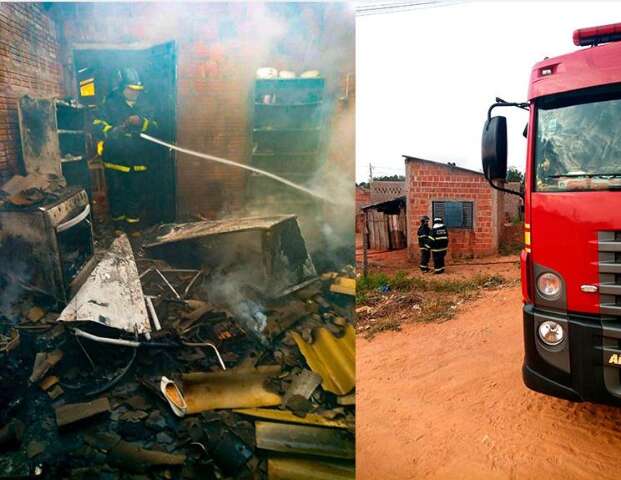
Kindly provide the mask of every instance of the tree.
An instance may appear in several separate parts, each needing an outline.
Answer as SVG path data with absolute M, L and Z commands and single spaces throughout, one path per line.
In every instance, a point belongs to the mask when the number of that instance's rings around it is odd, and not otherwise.
M 403 175 L 392 175 L 390 176 L 384 176 L 374 177 L 373 181 L 405 181 L 405 176 Z
M 516 167 L 509 167 L 508 171 L 507 172 L 507 181 L 510 182 L 518 182 L 522 183 L 524 181 L 524 177 L 523 173 L 519 171 Z

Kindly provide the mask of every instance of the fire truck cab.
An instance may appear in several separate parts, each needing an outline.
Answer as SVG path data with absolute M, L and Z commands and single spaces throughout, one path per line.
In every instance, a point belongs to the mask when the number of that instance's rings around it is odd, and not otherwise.
M 574 31 L 574 44 L 583 48 L 572 53 L 544 60 L 535 65 L 531 73 L 527 103 L 507 103 L 499 99 L 490 108 L 482 139 L 482 156 L 484 173 L 493 187 L 502 189 L 507 169 L 507 126 L 505 117 L 491 115 L 495 107 L 514 106 L 528 109 L 527 153 L 524 190 L 524 248 L 521 254 L 521 268 L 525 354 L 523 368 L 523 380 L 530 389 L 574 401 L 589 401 L 621 405 L 621 23 Z

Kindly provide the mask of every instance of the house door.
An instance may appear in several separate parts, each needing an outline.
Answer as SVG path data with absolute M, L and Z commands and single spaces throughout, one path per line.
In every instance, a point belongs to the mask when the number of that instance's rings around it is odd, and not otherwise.
M 74 58 L 79 102 L 95 108 L 115 89 L 115 76 L 118 68 L 131 67 L 137 70 L 145 87 L 143 94 L 154 111 L 154 115 L 159 124 L 158 138 L 173 144 L 176 139 L 176 43 L 172 41 L 146 48 L 123 47 L 123 45 L 105 46 L 95 48 L 91 46 L 78 47 L 74 49 Z M 147 188 L 145 194 L 147 209 L 144 215 L 147 223 L 171 222 L 176 220 L 176 171 L 174 151 L 152 144 L 147 144 L 144 152 L 151 167 L 148 172 Z

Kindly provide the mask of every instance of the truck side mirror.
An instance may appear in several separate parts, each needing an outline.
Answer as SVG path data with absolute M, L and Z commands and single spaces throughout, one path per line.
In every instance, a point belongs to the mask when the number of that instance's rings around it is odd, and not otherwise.
M 485 176 L 488 180 L 505 180 L 507 173 L 507 128 L 506 117 L 500 116 L 495 116 L 488 119 L 485 124 L 482 137 L 482 159 L 483 169 Z

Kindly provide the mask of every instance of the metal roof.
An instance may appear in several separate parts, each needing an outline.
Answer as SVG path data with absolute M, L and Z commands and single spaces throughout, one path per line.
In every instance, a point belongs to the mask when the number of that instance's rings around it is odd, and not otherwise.
M 392 199 L 374 203 L 366 205 L 361 207 L 362 210 L 384 206 L 388 206 L 394 203 L 394 204 L 403 203 L 405 204 L 407 198 L 404 194 L 403 196 L 396 197 Z

